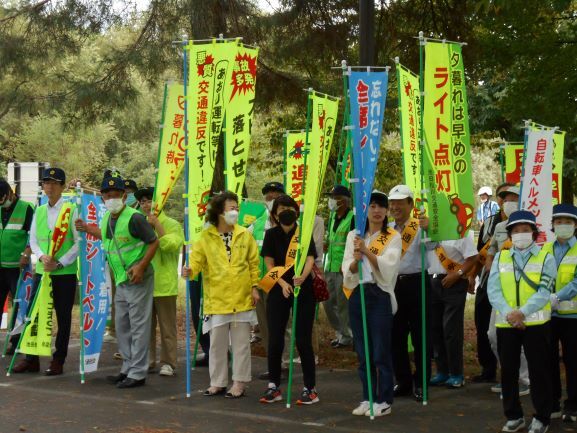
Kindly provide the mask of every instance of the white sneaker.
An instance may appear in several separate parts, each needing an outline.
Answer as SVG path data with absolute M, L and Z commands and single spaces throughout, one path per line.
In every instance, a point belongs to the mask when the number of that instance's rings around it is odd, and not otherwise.
M 536 418 L 533 418 L 531 425 L 529 426 L 528 433 L 546 433 L 548 430 L 548 426 L 546 426 Z
M 502 432 L 517 432 L 525 428 L 525 423 L 524 418 L 518 418 L 520 419 L 512 420 L 508 420 L 506 424 L 502 427 Z
M 377 417 L 388 415 L 390 414 L 392 410 L 391 405 L 385 402 L 382 403 L 373 403 L 373 414 L 376 418 Z M 365 412 L 365 416 L 370 416 L 370 409 L 369 409 Z
M 110 334 L 111 333 L 106 332 L 103 337 L 103 342 L 108 343 L 117 343 L 117 338 Z
M 357 408 L 355 408 L 352 412 L 353 415 L 362 416 L 369 410 L 370 406 L 369 401 L 362 401 Z
M 159 375 L 164 376 L 174 376 L 174 370 L 170 365 L 166 364 L 164 364 L 161 368 L 159 374 Z

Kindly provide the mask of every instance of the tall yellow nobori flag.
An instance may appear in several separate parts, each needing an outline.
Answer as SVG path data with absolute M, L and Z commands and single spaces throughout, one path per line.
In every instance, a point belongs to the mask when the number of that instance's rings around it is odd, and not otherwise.
M 230 89 L 231 93 L 227 104 L 225 118 L 225 169 L 226 189 L 241 195 L 245 181 L 251 139 L 252 119 L 255 95 L 258 49 L 239 44 L 235 56 Z
M 202 230 L 204 217 L 209 199 L 216 161 L 216 156 L 223 122 L 233 88 L 232 81 L 235 64 L 235 57 L 239 48 L 239 40 L 223 40 L 215 39 L 207 42 L 191 41 L 187 47 L 189 57 L 187 90 L 188 150 L 189 173 L 188 178 L 188 217 L 190 236 L 189 241 L 195 242 Z
M 165 83 L 164 98 L 160 134 L 157 168 L 154 196 L 153 200 L 154 206 L 154 213 L 158 215 L 166 203 L 178 178 L 183 170 L 185 162 L 184 105 L 184 95 L 182 83 L 175 82 Z

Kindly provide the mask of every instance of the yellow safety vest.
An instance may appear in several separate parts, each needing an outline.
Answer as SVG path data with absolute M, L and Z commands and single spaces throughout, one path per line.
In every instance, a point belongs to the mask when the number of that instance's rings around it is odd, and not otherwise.
M 530 297 L 536 293 L 535 289 L 528 284 L 521 275 L 517 281 L 515 276 L 513 260 L 510 250 L 504 250 L 500 252 L 499 263 L 499 270 L 501 286 L 504 297 L 510 307 L 517 309 L 526 304 Z M 522 270 L 530 280 L 537 286 L 540 282 L 543 268 L 548 252 L 543 249 L 535 256 L 533 254 Z M 544 308 L 530 315 L 526 316 L 524 322 L 526 326 L 533 326 L 543 324 L 550 320 L 551 314 L 551 307 L 549 302 Z M 511 328 L 511 325 L 506 321 L 506 316 L 497 311 L 496 314 L 496 327 L 501 328 Z
M 558 292 L 575 278 L 575 273 L 577 266 L 577 242 L 573 247 L 569 249 L 561 261 L 558 265 L 558 269 L 554 291 Z M 568 301 L 560 301 L 556 312 L 561 315 L 566 314 L 577 314 L 577 296 Z M 542 246 L 544 250 L 553 255 L 553 241 Z

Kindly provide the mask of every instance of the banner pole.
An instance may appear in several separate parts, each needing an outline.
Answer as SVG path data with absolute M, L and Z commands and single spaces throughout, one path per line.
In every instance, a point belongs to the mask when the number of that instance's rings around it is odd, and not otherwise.
M 82 299 L 83 295 L 83 280 L 84 274 L 82 254 L 86 254 L 86 233 L 80 233 L 78 265 L 78 276 L 77 281 L 79 301 L 79 311 L 80 319 L 79 323 L 80 327 L 80 374 L 81 384 L 85 384 L 85 377 L 84 358 L 85 354 L 84 339 L 83 307 Z M 82 191 L 80 182 L 77 182 L 75 190 L 77 211 L 80 213 L 80 217 L 84 222 L 85 218 L 82 203 Z
M 166 111 L 166 103 L 168 95 L 168 83 L 165 83 L 164 88 L 164 92 L 162 109 L 161 118 L 161 123 L 159 126 L 159 142 L 157 156 L 156 172 L 155 181 L 155 186 L 153 195 L 152 206 L 152 211 L 157 217 L 162 209 L 158 204 L 157 195 L 158 187 L 158 176 L 160 165 L 160 160 L 164 127 Z M 158 207 L 158 210 L 155 208 Z
M 301 254 L 300 250 L 302 234 L 302 224 L 304 205 L 304 201 L 306 185 L 307 165 L 307 159 L 309 143 L 309 135 L 311 119 L 312 103 L 311 93 L 313 89 L 309 87 L 307 97 L 307 114 L 305 140 L 304 164 L 303 183 L 303 191 L 299 214 L 299 224 L 297 229 L 299 230 L 298 243 L 296 258 L 294 265 L 294 273 L 296 277 L 297 267 Z M 293 305 L 291 329 L 291 334 L 289 352 L 289 373 L 287 389 L 287 402 L 286 407 L 291 408 L 291 397 L 294 363 L 294 348 L 296 328 L 296 321 L 298 304 L 297 301 L 298 295 L 300 291 L 300 286 L 298 287 L 294 287 L 293 300 Z
M 286 131 L 283 135 L 283 184 L 286 189 L 287 183 L 287 169 L 288 171 L 287 162 L 287 158 L 288 136 L 288 131 Z
M 422 335 L 421 339 L 422 347 L 422 376 L 423 404 L 425 407 L 428 403 L 428 354 L 426 312 L 426 285 L 425 280 L 426 276 L 425 261 L 425 231 L 421 229 L 421 241 L 420 245 L 421 265 L 421 321 Z M 424 204 L 426 196 L 424 189 L 424 164 L 423 166 L 425 141 L 424 131 L 424 47 L 426 43 L 423 32 L 419 31 L 419 61 L 420 72 L 419 76 L 420 96 L 420 173 L 421 199 L 421 212 L 424 212 Z
M 520 187 L 519 196 L 519 207 L 521 203 L 523 188 L 525 172 L 525 164 L 528 142 L 528 138 L 530 130 L 531 124 L 531 119 L 525 120 L 524 140 L 523 157 L 521 169 Z
M 11 313 L 8 325 L 6 337 L 2 353 L 2 358 L 5 358 L 8 344 L 10 339 L 10 335 L 13 330 L 15 322 L 17 315 L 17 307 L 19 308 L 20 299 L 18 291 L 23 278 L 23 275 L 25 271 L 24 269 L 21 269 L 16 287 L 16 291 L 14 299 L 13 298 Z
M 505 166 L 504 157 L 505 149 L 505 145 L 504 143 L 499 146 L 499 157 L 501 176 L 501 183 L 505 183 Z
M 188 44 L 187 35 L 183 35 L 183 85 L 184 107 L 184 126 L 185 148 L 185 188 L 184 221 L 185 243 L 185 266 L 189 266 L 189 258 L 190 246 L 189 242 L 190 238 L 188 195 L 189 191 L 189 151 L 188 128 L 188 97 L 187 93 L 188 79 Z M 186 307 L 185 305 L 186 318 L 186 397 L 191 398 L 191 366 L 190 339 L 191 335 L 190 328 L 190 279 L 186 278 L 186 291 L 185 295 L 186 299 Z

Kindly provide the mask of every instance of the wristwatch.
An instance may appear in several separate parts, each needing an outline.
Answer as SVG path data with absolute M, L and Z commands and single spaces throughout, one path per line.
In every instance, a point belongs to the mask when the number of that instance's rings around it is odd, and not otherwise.
M 57 261 L 56 267 L 58 270 L 63 269 L 64 265 L 59 261 Z

